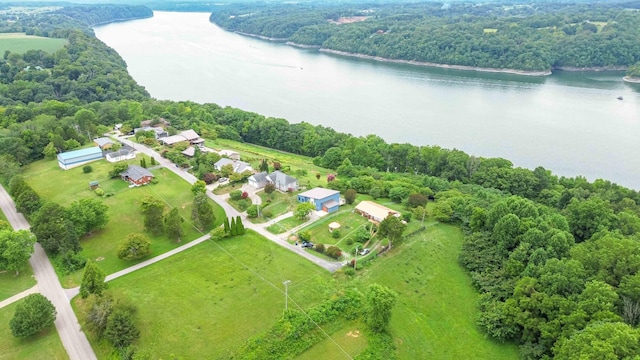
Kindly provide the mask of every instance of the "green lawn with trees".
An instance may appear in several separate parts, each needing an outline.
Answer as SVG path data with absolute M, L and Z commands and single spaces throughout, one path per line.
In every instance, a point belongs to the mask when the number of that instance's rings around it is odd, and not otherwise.
M 23 54 L 30 50 L 42 50 L 48 53 L 53 53 L 62 48 L 67 43 L 67 39 L 61 39 L 27 35 L 23 33 L 2 33 L 0 36 L 0 53 L 4 54 L 6 51 Z
M 4 271 L 0 273 L 0 301 L 5 299 L 30 288 L 36 284 L 35 278 L 33 276 L 33 272 L 30 266 L 26 266 L 17 277 L 13 271 Z
M 43 359 L 66 360 L 68 356 L 54 327 L 53 326 L 41 333 L 26 339 L 22 339 L 14 337 L 9 326 L 9 322 L 14 315 L 18 303 L 15 303 L 0 309 L 0 353 L 3 359 L 13 359 L 17 360 L 22 359 Z

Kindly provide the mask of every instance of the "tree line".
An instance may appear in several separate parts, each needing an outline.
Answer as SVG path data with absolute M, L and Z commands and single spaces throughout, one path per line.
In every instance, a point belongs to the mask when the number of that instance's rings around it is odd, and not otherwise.
M 476 4 L 456 3 L 452 4 L 432 3 L 398 4 L 321 4 L 317 3 L 293 4 L 231 4 L 215 7 L 209 20 L 228 30 L 287 40 L 298 44 L 318 46 L 327 49 L 392 59 L 489 68 L 501 68 L 534 71 L 543 71 L 565 67 L 588 68 L 592 67 L 607 68 L 627 67 L 640 61 L 640 35 L 636 30 L 640 22 L 640 13 L 628 10 L 640 7 L 638 2 L 591 4 L 555 3 L 512 4 L 506 3 Z M 337 25 L 335 19 L 361 15 L 367 20 Z

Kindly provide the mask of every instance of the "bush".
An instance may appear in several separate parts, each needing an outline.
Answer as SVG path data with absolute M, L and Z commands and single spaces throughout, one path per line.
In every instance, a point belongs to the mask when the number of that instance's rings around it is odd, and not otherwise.
M 19 338 L 26 338 L 36 334 L 45 328 L 50 326 L 54 323 L 56 316 L 56 310 L 53 304 L 44 296 L 40 294 L 30 294 L 17 305 L 15 313 L 9 324 L 13 335 Z
M 83 268 L 86 264 L 86 258 L 79 254 L 72 251 L 66 251 L 65 253 L 60 255 L 56 258 L 56 262 L 59 268 L 63 269 L 66 274 L 69 274 Z
M 218 180 L 218 176 L 216 174 L 209 172 L 208 172 L 203 175 L 203 180 L 204 180 L 206 184 L 211 184 Z
M 332 233 L 332 238 L 336 239 L 340 238 L 341 234 L 339 229 L 334 229 Z
M 348 246 L 353 245 L 354 241 L 352 238 L 348 238 L 346 241 L 346 243 Z
M 250 218 L 256 218 L 258 215 L 258 209 L 256 204 L 249 206 L 247 209 L 247 216 Z
M 92 166 L 88 165 L 84 165 L 86 166 L 83 166 L 82 171 L 83 169 L 83 173 L 91 173 L 93 169 Z
M 412 217 L 413 214 L 411 212 L 407 212 L 402 214 L 402 219 L 407 223 L 411 221 Z
M 325 248 L 324 244 L 318 244 L 316 245 L 315 246 L 315 251 L 320 252 L 318 253 L 323 253 L 325 252 Z
M 118 258 L 124 260 L 134 260 L 142 258 L 148 255 L 151 251 L 151 242 L 148 237 L 142 234 L 137 234 L 129 234 L 125 241 L 118 247 L 117 254 Z
M 275 185 L 273 183 L 269 183 L 265 186 L 264 191 L 265 193 L 270 194 L 274 192 L 275 190 Z
M 355 275 L 355 269 L 352 267 L 348 267 L 343 270 L 343 271 L 345 275 L 351 276 Z
M 101 197 L 104 196 L 105 192 L 102 188 L 97 188 L 94 190 L 96 194 L 97 195 Z
M 241 197 L 243 199 L 244 199 L 248 198 L 249 194 L 246 192 L 242 192 Z
M 238 200 L 237 203 L 238 208 L 242 211 L 244 211 L 250 206 L 251 202 L 245 199 L 240 199 L 242 200 Z
M 229 195 L 232 200 L 240 200 L 242 197 L 242 193 L 244 193 L 240 190 L 234 190 L 230 192 Z
M 355 201 L 357 194 L 356 190 L 352 189 L 348 189 L 345 193 L 344 195 L 346 203 L 350 205 Z
M 273 212 L 269 209 L 265 210 L 263 210 L 262 213 L 262 217 L 265 218 L 271 218 L 273 216 Z
M 310 241 L 311 239 L 311 232 L 309 231 L 303 231 L 305 232 L 300 232 L 298 235 L 300 239 L 300 240 L 305 241 Z
M 337 259 L 339 259 L 341 256 L 341 251 L 338 247 L 334 246 L 330 246 L 326 251 L 326 254 L 331 257 Z
M 363 243 L 370 239 L 370 234 L 369 230 L 365 227 L 359 227 L 355 234 L 356 241 Z

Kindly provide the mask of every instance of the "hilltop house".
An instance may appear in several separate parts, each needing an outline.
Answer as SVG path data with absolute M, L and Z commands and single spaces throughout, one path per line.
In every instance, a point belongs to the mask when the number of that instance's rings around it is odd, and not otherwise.
M 136 186 L 145 185 L 149 183 L 153 179 L 154 175 L 148 170 L 140 166 L 136 165 L 129 165 L 128 169 L 120 173 L 122 180 L 127 181 Z
M 309 202 L 315 205 L 316 211 L 320 211 L 321 210 L 330 213 L 338 210 L 340 205 L 340 192 L 336 190 L 332 190 L 323 188 L 315 188 L 298 194 L 298 202 Z
M 166 137 L 161 139 L 161 142 L 165 145 L 171 146 L 177 143 L 185 141 L 189 142 L 192 145 L 196 145 L 203 144 L 205 140 L 200 138 L 200 137 L 194 130 L 190 129 L 181 132 L 175 135 Z
M 378 224 L 388 217 L 390 215 L 397 217 L 401 217 L 399 212 L 384 206 L 371 201 L 362 201 L 355 207 L 355 212 L 358 213 L 367 218 L 372 222 Z
M 93 147 L 87 148 L 66 152 L 64 152 L 57 155 L 58 164 L 61 168 L 65 170 L 79 166 L 83 165 L 90 162 L 102 159 L 103 155 L 102 150 L 97 146 Z
M 292 191 L 296 191 L 298 188 L 298 182 L 296 178 L 290 176 L 283 173 L 279 171 L 275 171 L 270 174 L 268 174 L 265 172 L 258 173 L 253 175 L 248 178 L 248 184 L 253 187 L 257 189 L 261 189 L 265 187 L 268 183 L 274 184 L 276 189 L 283 192 Z
M 248 163 L 241 161 L 237 160 L 233 160 L 226 158 L 222 158 L 214 164 L 214 167 L 217 171 L 221 171 L 223 166 L 231 164 L 235 173 L 242 173 L 245 171 L 253 171 L 253 169 Z

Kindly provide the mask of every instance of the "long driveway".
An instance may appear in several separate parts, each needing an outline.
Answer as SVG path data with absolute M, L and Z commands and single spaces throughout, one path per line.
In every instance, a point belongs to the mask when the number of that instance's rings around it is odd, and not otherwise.
M 68 355 L 71 360 L 90 360 L 97 359 L 95 354 L 81 328 L 64 291 L 48 258 L 39 243 L 35 243 L 35 251 L 29 261 L 33 269 L 39 292 L 50 300 L 57 310 L 57 317 L 54 323 L 64 347 Z M 23 215 L 17 212 L 14 202 L 4 188 L 0 185 L 0 207 L 15 230 L 29 229 L 30 227 Z
M 335 272 L 343 266 L 342 262 L 333 261 L 329 261 L 315 256 L 309 253 L 303 248 L 291 245 L 284 239 L 265 230 L 264 226 L 258 224 L 254 224 L 246 219 L 246 217 L 221 198 L 208 191 L 206 195 L 223 208 L 228 217 L 242 216 L 245 228 L 253 230 L 266 238 L 287 249 L 296 253 L 323 268 L 331 272 Z M 140 144 L 136 144 L 124 138 L 118 138 L 119 141 L 134 148 L 138 151 L 155 158 L 158 163 L 175 173 L 189 183 L 193 185 L 198 179 L 193 175 L 182 169 L 175 166 L 170 160 L 163 158 L 154 150 Z

